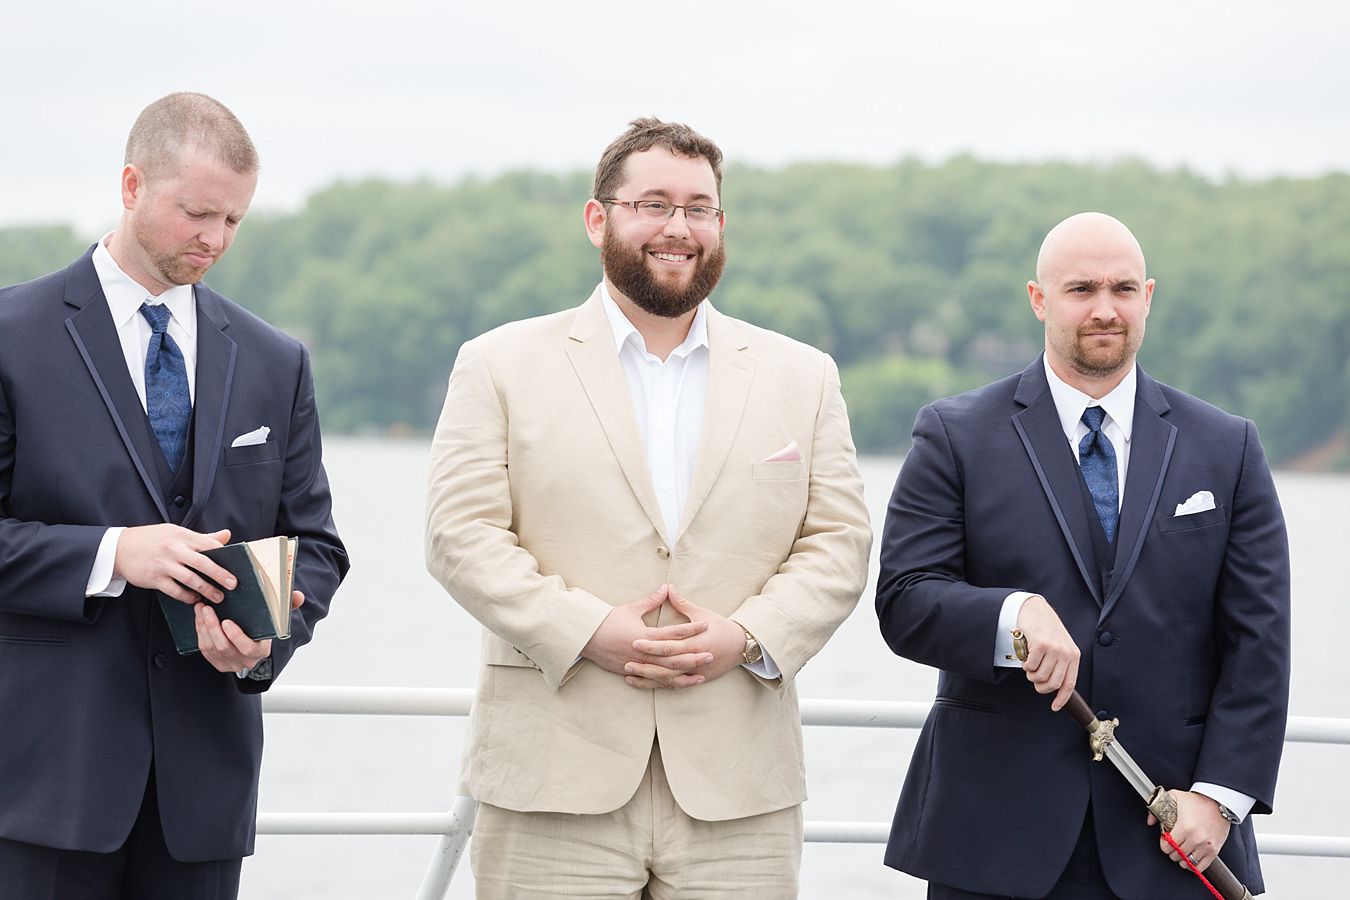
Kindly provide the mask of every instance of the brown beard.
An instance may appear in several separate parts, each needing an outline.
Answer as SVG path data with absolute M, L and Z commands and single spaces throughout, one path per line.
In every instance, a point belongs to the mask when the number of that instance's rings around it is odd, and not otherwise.
M 719 237 L 718 246 L 705 257 L 701 246 L 694 244 L 687 246 L 666 241 L 645 244 L 635 249 L 621 241 L 615 230 L 606 229 L 600 256 L 603 269 L 613 285 L 640 308 L 651 315 L 667 318 L 677 318 L 692 310 L 709 295 L 720 279 L 725 266 L 724 241 Z M 652 274 L 647 254 L 657 246 L 677 252 L 693 252 L 696 257 L 695 270 L 683 290 L 665 285 Z
M 1142 334 L 1137 334 L 1119 319 L 1104 323 L 1095 320 L 1079 329 L 1070 359 L 1070 364 L 1081 375 L 1096 378 L 1104 378 L 1122 370 L 1132 363 L 1142 342 Z M 1106 329 L 1116 330 L 1124 333 L 1124 340 L 1117 352 L 1104 358 L 1099 351 L 1094 353 L 1085 349 L 1083 345 L 1088 333 Z

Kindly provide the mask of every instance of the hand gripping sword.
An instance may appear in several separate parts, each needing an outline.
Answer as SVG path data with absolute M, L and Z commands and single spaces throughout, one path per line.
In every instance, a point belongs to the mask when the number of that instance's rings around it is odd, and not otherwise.
M 1143 799 L 1148 810 L 1158 820 L 1161 831 L 1170 832 L 1176 824 L 1178 810 L 1174 800 L 1164 787 L 1154 784 L 1115 737 L 1115 728 L 1120 724 L 1118 719 L 1104 720 L 1097 717 L 1078 691 L 1074 690 L 1064 709 L 1088 732 L 1090 748 L 1094 761 L 1109 760 Z M 1216 856 L 1203 875 L 1226 900 L 1254 900 L 1253 896 L 1220 859 Z M 1020 629 L 1012 629 L 1014 652 L 1019 660 L 1026 661 L 1028 651 L 1026 638 Z

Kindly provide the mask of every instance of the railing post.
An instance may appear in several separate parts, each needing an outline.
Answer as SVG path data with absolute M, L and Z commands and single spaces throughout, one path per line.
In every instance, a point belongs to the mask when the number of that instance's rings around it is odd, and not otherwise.
M 430 861 L 417 895 L 417 900 L 442 900 L 452 880 L 466 845 L 472 833 L 477 804 L 471 796 L 457 796 L 451 809 L 451 821 Z

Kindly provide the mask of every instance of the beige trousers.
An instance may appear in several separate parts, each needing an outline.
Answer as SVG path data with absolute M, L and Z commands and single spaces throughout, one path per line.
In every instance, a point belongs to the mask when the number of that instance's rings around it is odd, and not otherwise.
M 668 786 L 658 747 L 654 745 L 649 766 L 635 795 L 621 809 L 598 815 L 512 811 L 480 803 L 470 850 L 478 900 L 543 900 L 547 898 L 585 898 L 591 900 L 790 900 L 797 897 L 802 840 L 801 806 L 745 818 L 714 822 L 695 820 L 681 811 Z

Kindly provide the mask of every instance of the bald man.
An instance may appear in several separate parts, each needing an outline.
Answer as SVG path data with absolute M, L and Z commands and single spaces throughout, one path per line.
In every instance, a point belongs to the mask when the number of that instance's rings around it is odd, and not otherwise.
M 1171 789 L 1180 813 L 1172 837 L 1203 871 L 1218 857 L 1256 894 L 1264 888 L 1249 813 L 1270 813 L 1286 720 L 1289 667 L 1289 562 L 1283 515 L 1254 424 L 1154 380 L 1136 364 L 1154 291 L 1139 244 L 1123 223 L 1100 213 L 1083 213 L 1058 224 L 1045 239 L 1028 292 L 1032 310 L 1045 327 L 1045 353 L 1020 374 L 923 408 L 915 419 L 913 446 L 896 483 L 885 523 L 876 603 L 882 634 L 896 654 L 940 669 L 936 698 L 905 780 L 886 853 L 886 864 L 929 881 L 931 898 L 1204 898 L 1211 895 L 1151 824 L 1138 796 L 1108 762 L 1092 763 L 1082 728 L 1062 708 L 1075 686 L 1100 718 L 1119 718 L 1119 738 L 1150 777 Z M 1018 662 L 1010 638 L 1016 626 L 1030 641 L 1027 661 Z

